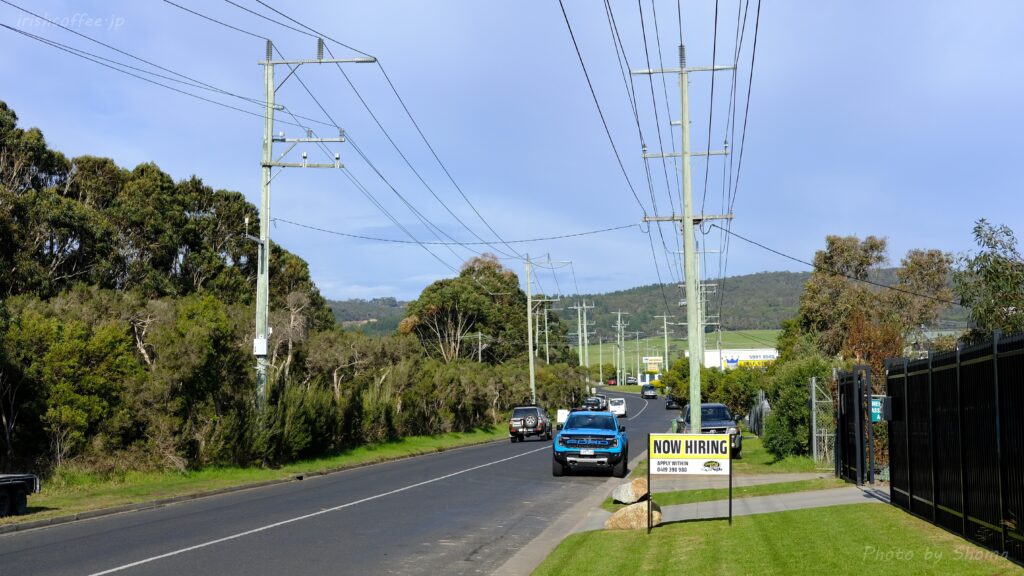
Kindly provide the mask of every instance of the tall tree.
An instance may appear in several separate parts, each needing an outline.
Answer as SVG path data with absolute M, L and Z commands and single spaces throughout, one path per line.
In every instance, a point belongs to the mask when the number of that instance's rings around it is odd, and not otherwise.
M 964 306 L 968 308 L 970 318 L 973 323 L 972 338 L 976 340 L 988 337 L 997 330 L 1007 333 L 1024 333 L 1024 262 L 1019 251 L 1013 231 L 1005 225 L 994 225 L 981 218 L 975 224 L 973 233 L 980 250 L 974 254 L 965 254 L 958 259 L 958 266 L 953 276 L 955 291 Z

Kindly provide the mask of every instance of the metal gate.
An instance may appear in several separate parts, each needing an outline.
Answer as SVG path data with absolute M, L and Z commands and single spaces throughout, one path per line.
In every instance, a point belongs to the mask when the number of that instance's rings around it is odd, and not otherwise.
M 835 468 L 836 422 L 836 402 L 831 389 L 829 380 L 819 381 L 816 377 L 812 377 L 809 384 L 810 400 L 812 456 L 818 469 L 829 470 Z
M 838 372 L 837 377 L 837 387 L 839 400 L 836 439 L 836 461 L 835 474 L 859 485 L 867 481 L 874 482 L 874 462 L 872 431 L 868 414 L 871 391 L 871 370 L 869 366 L 858 365 L 848 372 Z

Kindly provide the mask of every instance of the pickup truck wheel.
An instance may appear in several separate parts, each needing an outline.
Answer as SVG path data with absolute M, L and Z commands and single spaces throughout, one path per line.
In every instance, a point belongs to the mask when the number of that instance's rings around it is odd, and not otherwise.
M 613 471 L 613 476 L 617 478 L 623 478 L 626 476 L 627 468 L 627 458 L 625 453 L 619 463 L 614 466 Z
M 0 489 L 0 518 L 7 516 L 11 513 L 10 500 L 8 492 L 6 489 Z
M 10 498 L 10 511 L 11 515 L 26 515 L 28 510 L 27 501 L 27 494 L 24 488 L 19 489 L 15 489 Z
M 553 458 L 552 463 L 553 463 L 552 470 L 552 475 L 556 477 L 560 477 L 564 475 L 565 469 L 563 465 Z

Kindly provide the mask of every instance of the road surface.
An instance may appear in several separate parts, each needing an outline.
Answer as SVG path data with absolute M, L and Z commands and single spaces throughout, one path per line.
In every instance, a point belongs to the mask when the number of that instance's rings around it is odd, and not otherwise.
M 572 475 L 560 478 L 551 477 L 551 442 L 536 440 L 522 443 L 498 442 L 366 467 L 295 482 L 227 494 L 151 509 L 0 536 L 0 575 L 155 575 L 412 574 L 490 574 L 582 497 L 607 480 L 607 475 Z M 625 420 L 633 457 L 643 451 L 647 433 L 665 431 L 674 412 L 665 411 L 663 399 L 647 401 L 625 394 L 630 419 Z

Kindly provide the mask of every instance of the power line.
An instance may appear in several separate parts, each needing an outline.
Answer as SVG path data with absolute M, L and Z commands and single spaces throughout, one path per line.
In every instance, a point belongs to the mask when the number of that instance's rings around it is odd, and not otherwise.
M 90 61 L 96 64 L 143 81 L 196 99 L 249 115 L 262 118 L 262 114 L 250 111 L 165 84 L 123 69 L 103 61 L 107 59 L 37 35 L 26 32 L 4 24 L 0 24 L 1 27 L 77 57 Z M 282 123 L 297 126 L 302 126 L 296 123 L 282 121 Z M 118 64 L 124 66 L 128 65 Z
M 707 153 L 705 167 L 705 175 L 702 198 L 701 212 L 704 213 L 707 194 L 709 173 L 711 161 L 710 155 L 712 142 L 712 133 L 715 86 L 715 73 L 712 71 L 711 78 L 707 145 Z M 714 20 L 712 68 L 716 64 L 717 50 L 717 37 L 718 23 L 719 1 L 715 1 Z
M 719 301 L 719 319 L 721 323 L 725 294 L 725 287 L 731 242 L 731 237 L 727 233 L 731 230 L 732 220 L 728 220 L 727 229 L 723 231 L 723 254 L 720 261 L 720 272 L 719 276 L 722 280 L 722 288 Z M 759 26 L 755 23 L 754 46 L 752 50 L 748 82 L 748 86 L 740 148 L 740 158 L 742 158 L 745 145 L 745 139 L 756 51 L 756 43 Z M 728 191 L 726 195 L 728 202 L 726 213 L 732 214 L 738 189 L 740 163 L 735 173 L 736 178 L 734 187 L 733 174 L 733 161 L 736 155 L 730 155 L 729 162 L 729 174 Z M 749 0 L 745 1 L 743 8 L 742 26 L 739 27 L 733 65 L 737 67 L 742 50 L 742 44 L 744 39 L 749 11 Z M 735 142 L 736 82 L 736 74 L 734 68 L 733 77 L 733 85 L 731 97 L 731 127 L 730 140 Z M 758 0 L 756 21 L 759 25 L 760 5 L 760 0 Z M 739 19 L 739 5 L 737 18 Z
M 411 162 L 385 127 L 341 65 L 335 65 L 339 71 L 373 120 L 403 161 L 435 199 L 455 220 L 475 238 L 501 254 L 509 256 L 492 243 L 488 242 L 462 220 L 433 189 Z M 305 24 L 264 2 L 257 2 L 270 10 L 309 31 L 299 30 L 291 26 L 239 5 L 231 0 L 224 0 L 230 4 L 288 29 L 297 31 L 306 35 L 326 39 L 353 51 L 369 56 L 368 54 L 330 37 Z M 400 96 L 378 60 L 378 65 L 399 101 L 424 141 L 453 183 L 450 173 L 442 163 Z M 496 236 L 498 235 L 456 184 L 459 192 L 477 215 Z M 443 232 L 444 236 L 455 242 L 454 238 Z M 327 47 L 328 54 L 333 58 L 333 52 Z M 522 255 L 509 248 L 521 259 Z
M 947 300 L 926 294 L 919 293 L 904 289 L 897 286 L 883 284 L 867 279 L 860 278 L 834 269 L 818 265 L 769 247 L 763 244 L 717 225 L 712 223 L 711 226 L 724 230 L 728 234 L 753 245 L 775 254 L 810 267 L 815 270 L 822 271 L 845 278 L 877 287 L 891 290 L 908 295 L 931 300 L 945 304 L 956 306 L 962 306 L 958 302 Z
M 609 0 L 605 0 L 605 9 L 610 31 L 625 89 L 632 111 L 641 145 L 643 151 L 646 152 L 646 144 L 642 128 L 640 123 L 634 83 L 632 75 L 628 72 L 631 68 L 620 36 L 612 7 Z M 658 210 L 648 159 L 644 156 L 645 175 L 654 210 L 657 214 Z M 666 243 L 661 223 L 657 223 L 657 228 L 664 252 L 667 266 L 671 275 L 673 268 L 672 264 L 674 259 L 670 257 L 670 252 Z M 678 235 L 672 235 L 676 238 L 677 252 L 679 247 L 679 240 Z M 676 266 L 676 273 L 681 279 L 681 271 Z M 660 128 L 659 130 L 659 147 L 661 146 Z
M 386 82 L 419 135 L 444 173 L 463 199 L 478 218 L 498 240 L 501 244 L 506 244 L 501 236 L 479 211 L 459 185 L 428 139 L 392 80 L 386 71 L 379 59 L 377 59 L 377 64 Z M 265 2 L 257 0 L 263 6 L 327 40 L 354 51 L 368 56 L 368 54 L 335 39 L 301 22 L 274 8 Z M 510 250 L 521 259 L 522 255 L 509 246 Z
M 583 59 L 564 5 L 564 0 L 559 0 L 560 7 L 571 39 L 595 105 L 599 114 L 602 124 L 623 176 L 626 181 L 628 186 L 645 217 L 647 216 L 647 211 L 629 178 L 620 155 L 618 151 L 604 115 L 603 111 L 600 106 L 595 90 Z
M 378 242 L 408 244 L 441 245 L 478 245 L 487 244 L 484 242 L 475 242 L 455 243 L 405 240 L 385 238 L 355 234 L 318 227 L 282 218 L 273 218 L 272 222 L 279 222 L 324 233 L 351 238 Z M 515 244 L 550 241 L 598 234 L 638 227 L 637 223 L 562 235 L 537 238 L 510 240 L 506 243 Z

